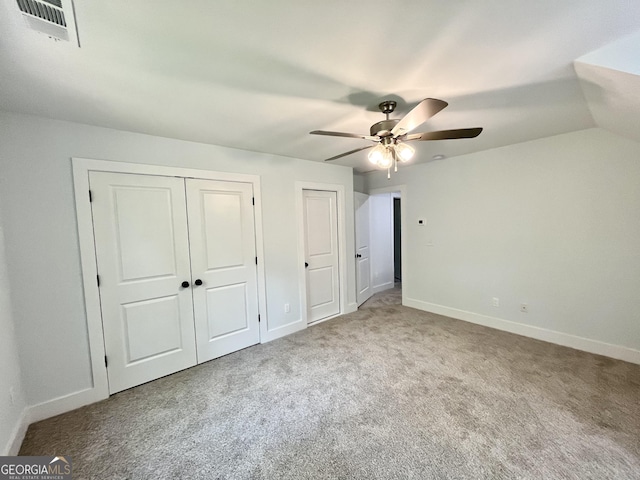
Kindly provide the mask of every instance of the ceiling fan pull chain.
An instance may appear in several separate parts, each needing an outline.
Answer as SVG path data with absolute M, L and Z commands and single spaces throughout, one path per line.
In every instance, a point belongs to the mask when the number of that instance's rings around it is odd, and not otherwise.
M 390 170 L 391 170 L 390 166 L 387 170 L 387 178 L 390 179 Z

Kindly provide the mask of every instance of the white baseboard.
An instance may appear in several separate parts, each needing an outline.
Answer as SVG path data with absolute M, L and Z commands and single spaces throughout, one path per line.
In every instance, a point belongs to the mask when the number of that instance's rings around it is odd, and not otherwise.
M 516 334 L 576 349 L 625 361 L 636 364 L 640 364 L 640 351 L 626 347 L 612 344 L 551 330 L 475 313 L 404 297 L 402 302 L 405 306 L 481 325 Z
M 108 392 L 102 392 L 97 388 L 90 388 L 82 390 L 28 407 L 28 422 L 32 423 L 64 413 L 105 399 L 109 396 Z
M 306 324 L 301 318 L 295 321 L 266 331 L 264 338 L 261 338 L 261 343 L 269 342 L 274 340 L 291 334 L 306 328 Z
M 372 286 L 372 290 L 373 294 L 379 293 L 386 290 L 393 288 L 394 288 L 395 284 L 393 281 L 392 282 L 388 282 L 380 285 Z
M 17 456 L 23 442 L 29 425 L 28 416 L 28 407 L 25 407 L 21 413 L 7 444 L 4 451 L 0 455 L 7 456 Z
M 330 320 L 337 318 L 343 315 L 343 313 L 340 313 L 323 318 L 322 318 L 313 322 L 308 323 L 308 327 L 311 327 Z
M 30 424 L 91 404 L 102 400 L 108 398 L 108 392 L 103 392 L 98 388 L 90 388 L 56 398 L 34 405 L 25 407 L 23 410 L 6 447 L 6 452 L 2 455 L 17 455 L 24 440 L 25 435 Z
M 358 305 L 355 301 L 354 303 L 349 303 L 346 305 L 344 314 L 348 314 L 357 311 L 358 307 Z

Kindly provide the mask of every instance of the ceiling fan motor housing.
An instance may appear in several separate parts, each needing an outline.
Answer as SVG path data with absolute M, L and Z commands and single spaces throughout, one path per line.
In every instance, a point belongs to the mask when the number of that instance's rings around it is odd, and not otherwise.
M 373 124 L 370 128 L 370 136 L 378 136 L 382 138 L 392 135 L 391 131 L 396 125 L 400 121 L 397 119 L 387 119 Z
M 394 101 L 388 100 L 390 101 L 385 101 L 379 104 L 378 107 L 383 114 L 388 115 L 394 111 L 396 107 L 397 103 Z

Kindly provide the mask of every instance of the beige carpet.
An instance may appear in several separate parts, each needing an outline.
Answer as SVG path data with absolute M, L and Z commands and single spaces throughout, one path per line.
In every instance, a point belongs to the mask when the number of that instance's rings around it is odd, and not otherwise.
M 102 402 L 30 426 L 21 451 L 23 455 L 70 455 L 73 460 L 75 479 L 187 479 L 238 478 L 271 479 L 337 478 L 492 479 L 496 478 L 549 479 L 628 479 L 640 477 L 640 367 L 399 306 L 400 295 L 396 289 L 369 300 L 358 312 L 338 318 L 276 341 L 253 347 L 116 395 Z

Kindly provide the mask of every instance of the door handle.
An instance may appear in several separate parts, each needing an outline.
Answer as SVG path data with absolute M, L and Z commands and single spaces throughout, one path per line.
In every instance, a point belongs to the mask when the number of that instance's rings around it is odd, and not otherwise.
M 356 254 L 356 258 L 360 258 L 363 256 L 360 254 Z
M 188 281 L 184 281 L 181 283 L 181 287 L 184 288 L 188 288 L 190 285 Z
M 309 265 L 306 261 L 305 264 L 305 268 L 308 268 Z
M 200 279 L 196 279 L 194 283 L 197 286 L 199 286 L 203 284 L 203 281 Z

